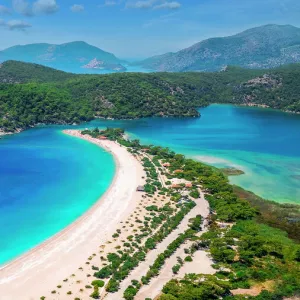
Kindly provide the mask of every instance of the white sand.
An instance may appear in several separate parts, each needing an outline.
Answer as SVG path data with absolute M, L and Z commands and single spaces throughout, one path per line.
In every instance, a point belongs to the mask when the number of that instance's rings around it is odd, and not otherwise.
M 86 139 L 104 148 L 113 154 L 117 165 L 116 175 L 111 186 L 104 196 L 86 213 L 75 222 L 56 235 L 32 250 L 5 266 L 0 271 L 0 300 L 15 300 L 40 299 L 40 297 L 46 295 L 48 300 L 49 290 L 55 288 L 57 284 L 74 273 L 78 274 L 78 268 L 85 265 L 88 257 L 94 253 L 99 253 L 99 246 L 111 239 L 112 234 L 114 233 L 120 220 L 127 217 L 135 207 L 141 196 L 136 191 L 136 187 L 144 183 L 142 177 L 144 174 L 141 164 L 124 148 L 111 141 L 100 141 L 87 136 L 81 136 L 78 131 L 69 130 L 64 133 Z M 50 299 L 74 299 L 73 295 L 68 296 L 65 294 L 59 297 L 54 295 Z
M 199 214 L 206 218 L 209 213 L 209 207 L 208 203 L 204 198 L 203 193 L 201 193 L 201 198 L 195 201 L 197 205 L 187 214 L 177 228 L 168 235 L 162 242 L 158 244 L 156 248 L 147 254 L 145 261 L 141 262 L 137 268 L 135 268 L 125 280 L 121 282 L 119 291 L 113 294 L 109 294 L 105 299 L 114 300 L 121 300 L 125 289 L 131 284 L 131 280 L 140 280 L 142 276 L 146 275 L 150 265 L 152 265 L 159 254 L 166 250 L 168 245 L 177 238 L 179 234 L 183 233 L 187 228 L 188 230 L 189 219 L 193 218 Z M 159 275 L 151 280 L 149 284 L 142 287 L 136 297 L 137 300 L 143 300 L 148 297 L 154 299 L 160 292 L 163 287 L 173 276 L 172 268 L 177 262 L 177 256 L 185 257 L 184 248 L 189 248 L 192 242 L 188 242 L 181 246 L 166 262 L 160 271 Z M 203 264 L 207 265 L 212 263 L 208 257 L 203 257 L 204 261 Z

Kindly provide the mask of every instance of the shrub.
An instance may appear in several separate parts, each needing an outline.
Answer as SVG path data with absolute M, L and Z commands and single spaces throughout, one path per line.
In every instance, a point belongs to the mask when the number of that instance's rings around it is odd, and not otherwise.
M 96 287 L 95 285 L 93 293 L 89 296 L 94 299 L 99 299 L 100 297 L 99 293 L 99 289 L 97 285 Z
M 182 266 L 184 263 L 181 257 L 177 257 L 177 262 Z
M 95 288 L 95 286 L 99 287 L 103 287 L 105 283 L 103 282 L 105 281 L 99 280 L 95 280 L 91 283 Z
M 177 274 L 180 269 L 181 266 L 178 264 L 177 264 L 173 266 L 172 269 L 173 273 L 176 274 Z
M 145 243 L 145 247 L 148 249 L 153 250 L 151 249 L 155 249 L 156 245 L 156 244 L 153 238 L 148 238 Z
M 112 274 L 112 270 L 110 266 L 105 266 L 107 267 L 104 267 L 100 270 L 99 271 L 94 273 L 94 276 L 97 278 L 103 279 L 105 278 L 109 278 Z
M 187 262 L 192 262 L 193 260 L 191 256 L 187 256 L 187 258 L 186 256 L 184 260 Z
M 198 199 L 200 196 L 199 192 L 197 190 L 193 190 L 190 194 L 191 197 L 195 199 Z
M 134 286 L 129 286 L 124 292 L 123 297 L 127 300 L 133 300 L 138 291 Z
M 108 283 L 106 287 L 106 291 L 109 292 L 114 293 L 112 292 L 117 292 L 119 289 L 119 283 L 116 279 L 112 278 L 111 278 Z

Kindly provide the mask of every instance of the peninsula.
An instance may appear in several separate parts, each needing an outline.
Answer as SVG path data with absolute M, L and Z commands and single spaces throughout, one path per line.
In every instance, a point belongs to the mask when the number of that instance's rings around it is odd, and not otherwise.
M 299 276 L 300 258 L 299 237 L 293 233 L 293 228 L 283 227 L 289 216 L 287 210 L 295 216 L 297 208 L 277 206 L 273 203 L 250 196 L 230 185 L 228 179 L 220 170 L 195 161 L 162 147 L 140 144 L 139 140 L 127 140 L 122 129 L 65 130 L 65 134 L 84 139 L 106 149 L 114 156 L 117 168 L 115 177 L 108 191 L 88 212 L 60 233 L 24 255 L 0 269 L 0 292 L 2 300 L 23 299 L 124 299 L 128 300 L 139 299 L 179 300 L 224 298 L 239 299 L 250 296 L 254 299 L 278 299 L 299 294 L 300 286 Z M 272 204 L 274 213 L 278 218 L 277 223 L 268 219 L 268 211 Z

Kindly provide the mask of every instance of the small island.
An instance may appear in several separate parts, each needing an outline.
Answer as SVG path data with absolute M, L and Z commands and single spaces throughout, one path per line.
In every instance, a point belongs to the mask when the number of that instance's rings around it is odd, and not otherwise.
M 92 69 L 109 70 L 119 72 L 123 72 L 127 71 L 126 67 L 119 63 L 109 63 L 102 60 L 97 60 L 99 59 L 95 58 L 92 60 L 87 64 L 83 66 L 81 67 L 83 68 L 88 69 Z

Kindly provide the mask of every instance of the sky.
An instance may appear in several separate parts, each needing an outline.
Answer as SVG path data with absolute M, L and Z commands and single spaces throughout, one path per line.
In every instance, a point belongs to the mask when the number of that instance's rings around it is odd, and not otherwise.
M 168 52 L 174 52 L 187 47 L 206 38 L 231 35 L 253 27 L 268 24 L 289 24 L 300 27 L 300 0 L 145 0 L 0 0 L 0 50 L 14 45 L 36 43 L 44 43 L 59 44 L 74 41 L 83 41 L 115 54 L 119 57 L 129 59 L 143 58 Z

